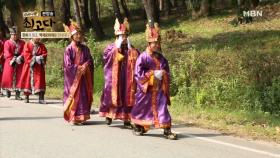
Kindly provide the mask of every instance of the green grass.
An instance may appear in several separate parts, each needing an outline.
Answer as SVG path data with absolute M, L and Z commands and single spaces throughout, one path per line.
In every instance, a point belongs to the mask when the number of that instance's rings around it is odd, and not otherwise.
M 274 116 L 260 111 L 258 112 L 253 112 L 237 110 L 225 110 L 218 108 L 199 108 L 189 107 L 173 102 L 173 104 L 170 108 L 171 113 L 174 117 L 175 123 L 180 124 L 184 124 L 187 126 L 191 126 L 200 127 L 218 130 L 223 133 L 252 139 L 271 141 L 275 142 L 280 143 L 280 137 L 279 133 L 280 133 L 279 129 L 280 121 L 279 116 Z

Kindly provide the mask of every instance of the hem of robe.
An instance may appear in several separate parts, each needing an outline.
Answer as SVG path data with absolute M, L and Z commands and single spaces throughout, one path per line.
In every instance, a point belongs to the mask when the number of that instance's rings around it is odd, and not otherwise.
M 33 89 L 23 89 L 24 94 L 25 93 L 32 94 L 32 92 L 35 92 L 33 94 L 35 94 L 40 92 L 44 92 L 47 90 L 45 89 L 36 89 L 33 91 L 31 90 Z
M 15 91 L 23 91 L 23 89 L 19 88 L 8 88 L 0 87 L 4 90 Z
M 90 119 L 90 114 L 86 114 L 82 115 L 74 116 L 72 120 L 70 121 L 76 123 L 81 123 L 86 121 Z
M 145 126 L 150 126 L 154 125 L 156 129 L 157 128 L 171 128 L 171 122 L 165 123 L 160 123 L 157 125 L 154 124 L 152 120 L 144 120 L 131 118 L 132 123 L 143 126 L 147 127 Z
M 111 112 L 99 112 L 99 116 L 102 117 L 107 117 L 112 119 L 115 120 L 120 119 L 118 120 L 126 121 L 130 121 L 131 119 L 131 114 L 127 113 L 117 113 L 113 112 L 109 111 Z

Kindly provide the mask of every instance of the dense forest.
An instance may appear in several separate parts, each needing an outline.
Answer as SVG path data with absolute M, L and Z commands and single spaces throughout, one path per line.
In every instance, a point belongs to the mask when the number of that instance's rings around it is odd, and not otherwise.
M 38 11 L 55 11 L 56 15 L 55 18 L 57 22 L 53 29 L 55 31 L 62 31 L 63 28 L 61 24 L 62 23 L 68 24 L 70 19 L 75 19 L 78 23 L 85 31 L 93 28 L 97 39 L 103 39 L 105 35 L 103 27 L 102 19 L 106 17 L 117 17 L 121 22 L 124 17 L 131 19 L 140 16 L 143 20 L 148 19 L 154 22 L 160 22 L 160 19 L 165 18 L 165 19 L 173 15 L 182 16 L 194 19 L 201 17 L 210 16 L 217 13 L 217 11 L 228 11 L 230 10 L 236 13 L 238 18 L 239 14 L 244 10 L 248 10 L 253 9 L 260 5 L 268 3 L 277 2 L 274 0 L 265 1 L 255 0 L 141 0 L 143 1 L 137 0 L 61 0 L 57 1 L 51 0 L 0 0 L 0 28 L 8 33 L 8 26 L 17 25 L 21 31 L 23 30 L 22 26 L 23 20 L 22 13 L 24 12 L 37 10 Z

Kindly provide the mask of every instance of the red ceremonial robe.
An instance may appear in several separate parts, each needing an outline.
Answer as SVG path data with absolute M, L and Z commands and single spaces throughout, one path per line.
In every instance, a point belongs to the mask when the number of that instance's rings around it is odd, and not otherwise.
M 0 39 L 0 88 L 1 90 L 2 76 L 4 65 L 4 42 L 6 42 L 2 39 Z
M 21 80 L 20 78 L 21 87 L 26 95 L 32 94 L 32 92 L 35 93 L 44 92 L 46 88 L 45 75 L 45 67 L 47 55 L 47 50 L 44 44 L 42 43 L 35 44 L 31 41 L 27 43 L 26 43 L 24 47 L 23 54 L 25 60 L 22 71 Z M 37 57 L 41 58 L 41 64 L 37 63 L 35 59 Z
M 7 89 L 11 91 L 14 90 L 20 90 L 20 80 L 23 64 L 23 62 L 20 64 L 15 63 L 14 65 L 10 65 L 10 63 L 13 59 L 15 56 L 19 56 L 22 55 L 23 50 L 25 42 L 22 40 L 17 40 L 17 42 L 15 42 L 11 40 L 7 40 L 4 45 L 4 58 L 5 58 L 3 74 L 2 81 L 2 89 Z

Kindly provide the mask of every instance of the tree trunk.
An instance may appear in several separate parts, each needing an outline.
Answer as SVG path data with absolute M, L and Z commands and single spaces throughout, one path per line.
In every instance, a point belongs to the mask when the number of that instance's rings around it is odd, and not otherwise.
M 46 0 L 46 10 L 49 11 L 54 11 L 54 5 L 53 0 Z
M 188 4 L 189 8 L 190 9 L 192 13 L 192 17 L 195 18 L 201 17 L 204 16 L 208 16 L 212 13 L 210 12 L 211 10 L 211 5 L 213 1 L 214 0 L 188 0 Z
M 114 13 L 116 17 L 119 21 L 121 24 L 123 21 L 123 20 L 120 10 L 118 2 L 118 0 L 112 0 L 112 2 Z
M 89 17 L 88 4 L 88 0 L 80 0 L 80 10 L 81 16 L 83 23 L 83 24 L 85 28 L 85 29 L 89 29 L 91 26 L 91 22 Z
M 7 25 L 5 23 L 3 15 L 3 4 L 1 0 L 0 2 L 0 28 L 2 31 L 3 36 L 4 38 L 7 37 L 6 35 L 8 32 L 9 31 Z
M 39 7 L 40 10 L 43 11 L 45 10 L 45 0 L 38 0 L 37 3 Z
M 259 4 L 260 0 L 251 0 L 252 5 L 253 7 L 257 7 Z
M 180 15 L 184 15 L 187 11 L 187 5 L 185 1 L 186 0 L 177 0 L 175 1 L 174 2 L 174 6 L 176 6 L 176 10 Z M 189 4 L 191 0 L 188 0 L 188 6 Z
M 144 7 L 146 12 L 147 18 L 148 21 L 151 26 L 153 26 L 154 22 L 159 22 L 159 16 L 158 3 L 154 0 L 143 0 Z
M 63 13 L 62 17 L 63 23 L 67 24 L 68 25 L 70 21 L 71 16 L 70 5 L 70 0 L 63 0 L 62 5 L 60 9 L 61 9 Z
M 129 18 L 130 16 L 130 14 L 125 0 L 120 0 L 122 8 L 123 8 L 124 12 L 126 17 Z
M 209 13 L 210 9 L 210 0 L 202 0 L 200 8 L 200 16 L 208 16 L 210 12 Z
M 155 2 L 154 1 L 155 5 L 154 3 L 154 9 L 155 21 L 159 23 L 160 19 L 160 15 L 159 4 L 159 0 L 154 0 Z
M 98 18 L 100 18 L 101 14 L 101 8 L 100 10 L 101 6 L 100 2 L 101 1 L 97 0 L 97 4 L 98 8 L 97 6 L 98 12 Z
M 10 0 L 12 1 L 6 1 L 6 6 L 9 10 L 11 13 L 11 26 L 15 25 L 16 26 L 18 27 L 18 31 L 21 32 L 23 29 L 23 18 L 22 14 L 23 10 L 23 5 L 21 3 L 23 2 L 15 0 Z
M 162 2 L 166 0 L 159 0 L 159 10 L 162 11 L 163 9 L 164 2 Z
M 88 28 L 91 27 L 91 23 L 89 15 L 88 2 L 89 4 L 88 0 L 83 0 L 84 2 L 85 9 L 84 10 L 84 20 L 86 24 L 86 28 L 87 26 Z
M 171 14 L 170 13 L 171 4 L 170 0 L 164 0 L 163 8 L 164 16 L 167 17 Z
M 96 0 L 91 0 L 90 3 L 90 9 L 92 25 L 93 27 L 97 38 L 100 39 L 104 38 L 105 35 L 101 25 L 100 21 L 98 17 L 96 2 Z
M 78 24 L 81 28 L 82 30 L 83 27 L 81 18 L 80 11 L 79 7 L 78 2 L 77 0 L 74 0 L 74 12 L 76 20 Z

